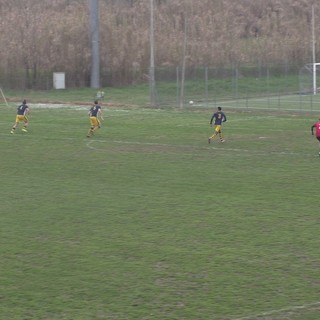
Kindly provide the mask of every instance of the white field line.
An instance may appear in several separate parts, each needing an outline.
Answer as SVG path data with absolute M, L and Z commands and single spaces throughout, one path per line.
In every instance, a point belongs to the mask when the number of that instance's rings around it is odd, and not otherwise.
M 192 148 L 192 145 L 175 145 L 169 144 L 151 143 L 132 142 L 128 141 L 121 141 L 115 140 L 114 143 L 122 144 L 126 144 L 145 145 L 155 146 L 164 147 L 170 147 L 179 148 L 177 147 L 186 148 Z M 249 152 L 249 150 L 243 149 L 225 148 L 213 147 L 209 147 L 209 146 L 207 147 L 200 147 L 201 150 L 202 149 L 212 149 L 230 151 L 240 151 Z M 196 149 L 200 148 L 197 146 L 195 146 Z
M 104 151 L 106 148 L 100 148 L 92 144 L 97 143 L 110 143 L 121 144 L 140 145 L 160 147 L 175 148 L 175 149 L 180 148 L 195 150 L 210 150 L 222 152 L 232 152 L 240 154 L 244 154 L 262 156 L 270 155 L 289 156 L 300 156 L 314 158 L 319 158 L 317 152 L 307 154 L 305 153 L 289 152 L 285 151 L 277 152 L 262 152 L 245 149 L 241 149 L 221 147 L 208 146 L 204 147 L 188 145 L 160 144 L 162 143 L 145 143 L 130 141 L 104 140 L 90 140 L 84 139 L 86 147 L 92 150 L 99 151 Z M 64 137 L 56 138 L 47 136 L 43 136 L 35 138 L 29 134 L 19 134 L 19 138 L 24 139 L 29 139 L 31 136 L 33 140 L 37 140 L 39 141 L 43 139 L 53 140 L 70 141 L 79 141 L 79 139 L 70 137 Z M 13 136 L 10 133 L 6 134 L 1 134 L 0 132 L 0 136 Z
M 32 134 L 28 133 L 23 133 L 19 132 L 14 134 L 10 134 L 10 129 L 8 133 L 0 133 L 0 136 L 12 136 L 10 137 L 16 136 L 23 139 L 30 139 L 38 141 L 45 139 L 52 140 L 62 140 L 75 141 L 80 139 L 69 137 L 62 137 L 56 138 L 53 136 L 36 136 Z
M 172 144 L 151 143 L 145 142 L 146 143 L 131 141 L 106 140 L 97 140 L 90 138 L 83 139 L 83 140 L 88 148 L 95 150 L 104 150 L 104 149 L 92 146 L 93 143 L 110 143 L 121 144 L 140 145 L 164 147 L 171 147 L 178 148 L 176 147 L 187 148 L 191 148 L 191 145 L 179 145 L 179 146 Z M 11 133 L 0 133 L 0 136 L 17 136 L 22 139 L 31 138 L 39 141 L 45 139 L 61 140 L 74 141 L 78 141 L 81 139 L 70 137 L 61 137 L 57 138 L 49 136 L 35 136 L 28 133 L 21 133 L 12 135 Z M 201 147 L 193 146 L 197 149 L 215 149 L 219 150 L 240 151 L 250 151 L 243 149 L 233 149 L 209 147 Z
M 229 123 L 240 122 L 248 121 L 267 120 L 271 119 L 278 122 L 284 120 L 276 116 L 271 115 L 269 116 L 256 116 L 248 117 L 237 119 L 228 119 L 226 124 L 225 125 L 227 128 Z M 209 119 L 206 123 L 206 121 L 195 121 L 191 123 L 185 123 L 175 125 L 178 127 L 188 126 L 186 127 L 197 127 L 205 125 L 206 126 L 210 126 L 209 121 Z M 307 120 L 296 117 L 294 117 L 289 120 L 291 121 L 305 121 Z M 278 129 L 280 130 L 278 131 L 284 131 L 282 130 Z
M 228 127 L 228 123 L 233 122 L 253 121 L 264 119 L 276 118 L 275 119 L 275 121 L 277 117 L 275 116 L 252 116 L 254 117 L 250 117 L 239 119 L 235 119 L 227 120 L 227 124 L 224 125 Z M 193 127 L 206 126 L 210 127 L 210 117 L 208 117 L 207 121 L 195 121 L 191 123 L 183 123 L 175 125 L 178 127 L 185 127 L 185 126 L 189 127 Z
M 148 142 L 144 143 L 131 141 L 124 141 L 114 140 L 110 141 L 104 140 L 91 140 L 86 143 L 87 147 L 94 150 L 104 150 L 98 147 L 92 146 L 93 143 L 107 143 L 109 142 L 117 144 L 136 145 L 140 145 L 160 147 L 167 147 L 178 148 L 176 147 L 185 148 L 192 148 L 192 146 L 190 145 L 176 145 L 170 144 L 152 143 L 148 143 Z M 212 149 L 229 151 L 236 152 L 244 151 L 245 152 L 249 152 L 249 150 L 241 149 L 222 148 L 214 147 L 199 147 L 195 146 L 197 150 L 198 149 Z
M 214 150 L 232 152 L 242 153 L 256 155 L 285 155 L 283 156 L 290 155 L 298 155 L 306 157 L 319 157 L 317 153 L 311 154 L 284 151 L 276 152 L 269 151 L 265 152 L 258 151 L 256 152 L 252 150 L 244 149 L 230 148 L 219 146 L 221 147 L 208 146 L 204 147 L 188 145 L 160 144 L 162 143 L 152 143 L 144 142 L 146 143 L 131 141 L 107 140 L 91 140 L 86 143 L 86 146 L 90 149 L 98 151 L 101 150 L 101 151 L 105 149 L 101 148 L 92 145 L 95 143 L 109 143 L 133 145 L 148 146 L 175 148 L 175 149 L 180 148 L 200 150 Z
M 266 317 L 274 316 L 278 314 L 279 315 L 289 313 L 291 313 L 295 311 L 305 310 L 311 309 L 316 307 L 320 307 L 320 301 L 316 302 L 303 305 L 297 306 L 291 306 L 289 307 L 276 310 L 266 311 L 268 312 L 263 312 L 259 314 L 253 315 L 238 318 L 234 318 L 231 320 L 258 320 L 259 318 Z
M 80 105 L 60 104 L 29 104 L 31 110 L 32 109 L 62 109 L 66 109 L 74 111 L 87 111 L 90 109 L 91 105 Z M 102 110 L 108 113 L 121 113 L 125 114 L 133 112 L 138 114 L 142 114 L 158 112 L 165 112 L 165 110 L 157 109 L 145 109 L 147 108 L 141 109 L 120 109 L 110 108 L 107 106 L 103 106 L 103 103 L 102 105 Z

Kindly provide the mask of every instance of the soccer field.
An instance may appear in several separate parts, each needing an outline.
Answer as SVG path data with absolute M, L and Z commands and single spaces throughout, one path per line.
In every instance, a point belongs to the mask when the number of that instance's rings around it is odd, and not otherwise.
M 16 109 L 1 106 L 1 163 L 1 199 L 0 319 L 21 320 L 95 319 L 136 320 L 246 320 L 263 319 L 318 320 L 320 312 L 320 244 L 317 172 L 320 163 L 318 142 L 311 136 L 310 127 L 318 119 L 314 114 L 271 111 L 240 111 L 224 108 L 228 119 L 224 127 L 225 143 L 214 142 L 209 145 L 207 140 L 212 131 L 209 125 L 212 110 L 110 109 L 104 111 L 105 122 L 92 139 L 85 138 L 88 128 L 87 107 L 68 107 L 48 108 L 31 105 L 29 133 L 23 133 L 19 128 L 13 136 L 10 132 Z

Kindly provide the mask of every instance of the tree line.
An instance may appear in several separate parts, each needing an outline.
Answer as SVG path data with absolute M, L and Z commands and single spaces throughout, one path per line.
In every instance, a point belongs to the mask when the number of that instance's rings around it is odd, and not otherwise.
M 154 0 L 155 52 L 155 62 L 156 68 L 181 66 L 184 57 L 187 67 L 201 66 L 218 67 L 227 67 L 232 65 L 283 64 L 303 65 L 312 61 L 312 4 L 314 9 L 314 18 L 315 50 L 317 56 L 320 52 L 320 1 L 310 0 Z M 45 80 L 54 72 L 65 72 L 68 85 L 74 87 L 88 86 L 90 82 L 91 58 L 90 12 L 89 0 L 1 0 L 0 5 L 1 24 L 0 43 L 0 85 L 30 88 L 37 88 L 45 86 Z M 100 70 L 102 86 L 120 86 L 146 81 L 149 72 L 150 52 L 150 0 L 99 0 L 100 29 Z

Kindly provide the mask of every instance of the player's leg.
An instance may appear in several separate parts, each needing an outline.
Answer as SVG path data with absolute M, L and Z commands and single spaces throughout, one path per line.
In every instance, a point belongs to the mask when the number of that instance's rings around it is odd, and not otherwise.
M 214 132 L 208 139 L 208 143 L 212 143 L 211 142 L 212 139 L 213 141 L 218 134 L 219 130 L 219 126 L 216 125 L 214 128 Z
M 216 137 L 217 133 L 215 132 L 214 131 L 213 135 L 212 135 L 208 138 L 208 142 L 210 145 L 211 141 L 212 140 Z
M 13 134 L 14 133 L 16 129 L 19 124 L 20 120 L 19 121 L 19 117 L 17 114 L 15 121 L 15 122 L 11 130 L 11 134 Z
M 99 119 L 96 119 L 95 128 L 94 126 L 94 131 L 95 131 L 101 127 L 101 123 Z
M 220 142 L 222 143 L 226 141 L 224 140 L 222 135 L 222 131 L 220 128 L 219 134 Z
M 22 130 L 22 131 L 27 132 L 27 128 L 29 124 L 28 118 L 25 116 L 23 120 L 24 124 Z
M 100 121 L 96 118 L 94 122 L 94 125 L 91 129 L 91 135 L 93 135 L 95 131 L 99 129 L 101 126 L 101 125 Z
M 91 126 L 87 134 L 87 137 L 91 137 L 93 134 L 94 130 L 94 126 Z
M 219 133 L 220 131 L 220 125 L 216 125 L 214 131 L 213 136 L 212 134 L 211 139 L 215 139 Z
M 18 124 L 19 123 L 15 122 L 11 130 L 11 134 L 13 134 L 15 132 L 16 128 L 18 125 Z
M 92 128 L 92 134 L 94 134 L 94 133 L 98 128 L 99 127 L 95 126 Z
M 90 117 L 90 125 L 91 125 L 89 130 L 87 134 L 87 137 L 91 137 L 93 135 L 94 129 L 96 125 L 96 118 L 94 117 Z

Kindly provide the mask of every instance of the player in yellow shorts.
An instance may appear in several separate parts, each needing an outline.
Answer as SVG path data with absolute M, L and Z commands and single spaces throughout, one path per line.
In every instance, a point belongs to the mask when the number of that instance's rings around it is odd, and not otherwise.
M 208 142 L 210 145 L 211 141 L 211 140 L 215 139 L 216 136 L 219 135 L 220 142 L 224 143 L 223 142 L 225 141 L 222 136 L 222 123 L 227 121 L 226 115 L 222 112 L 222 108 L 218 106 L 218 110 L 212 116 L 210 122 L 210 124 L 211 128 L 214 123 L 214 131 L 213 135 L 208 138 Z
M 101 121 L 104 120 L 102 114 L 101 106 L 99 105 L 97 99 L 95 102 L 94 100 L 94 105 L 91 107 L 88 113 L 90 118 L 90 124 L 91 126 L 87 134 L 87 137 L 91 137 L 94 133 L 95 131 L 101 127 Z
M 27 128 L 29 124 L 29 119 L 28 121 L 27 115 L 29 114 L 30 110 L 27 104 L 26 105 L 26 100 L 23 100 L 22 104 L 17 108 L 17 113 L 16 117 L 15 122 L 11 130 L 11 134 L 13 134 L 15 131 L 20 122 L 23 122 L 24 124 L 22 130 L 22 131 L 27 132 Z

